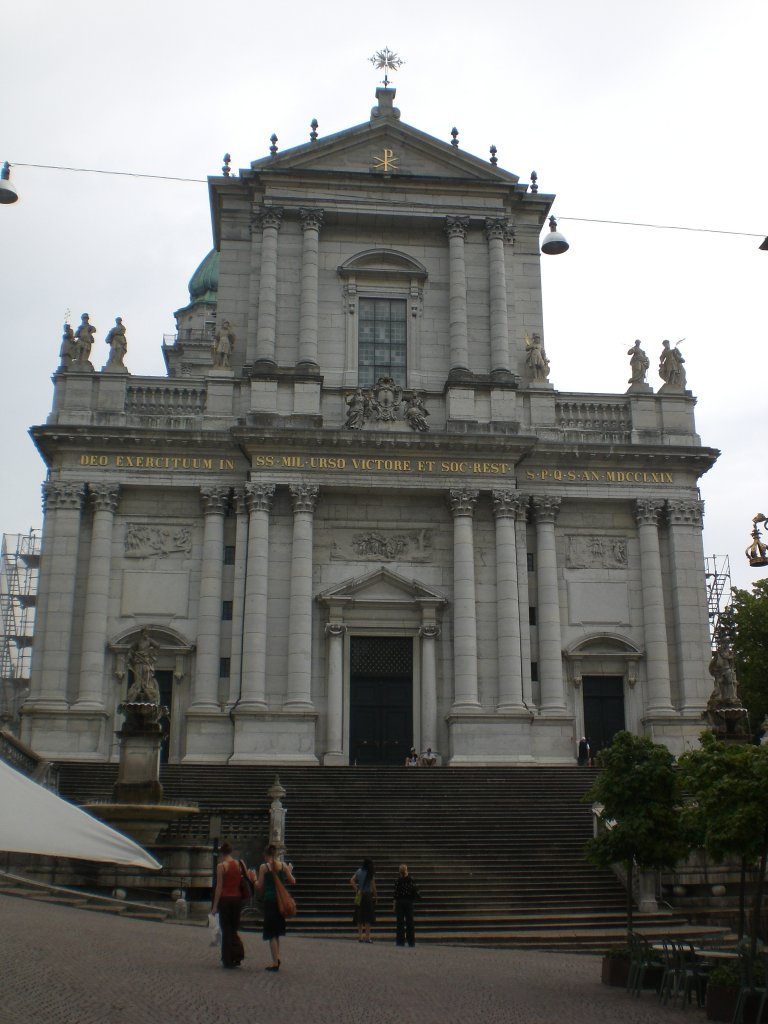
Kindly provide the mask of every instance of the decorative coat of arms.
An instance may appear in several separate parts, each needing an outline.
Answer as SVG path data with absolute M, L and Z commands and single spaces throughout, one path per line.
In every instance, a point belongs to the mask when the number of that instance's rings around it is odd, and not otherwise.
M 359 387 L 353 392 L 346 396 L 347 415 L 344 427 L 351 430 L 362 429 L 374 422 L 387 423 L 403 421 L 414 430 L 425 432 L 429 429 L 426 418 L 429 414 L 420 395 L 416 392 L 409 392 L 406 396 L 403 388 L 390 377 L 380 377 L 372 388 L 364 389 Z

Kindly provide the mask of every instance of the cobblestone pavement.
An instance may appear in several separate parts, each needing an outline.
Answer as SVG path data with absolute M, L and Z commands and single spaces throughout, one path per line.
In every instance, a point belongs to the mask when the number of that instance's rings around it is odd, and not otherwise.
M 282 941 L 283 966 L 278 974 L 266 973 L 267 947 L 258 934 L 245 933 L 246 959 L 240 970 L 223 971 L 204 926 L 145 922 L 0 895 L 0 1021 L 4 1024 L 275 1024 L 591 1024 L 661 1024 L 680 1020 L 680 1010 L 660 1006 L 652 992 L 634 1000 L 622 990 L 600 985 L 598 956 L 421 945 L 400 949 L 382 932 L 370 946 L 351 940 L 301 938 L 289 935 Z M 704 1024 L 704 1012 L 694 1009 L 685 1015 L 691 1024 Z

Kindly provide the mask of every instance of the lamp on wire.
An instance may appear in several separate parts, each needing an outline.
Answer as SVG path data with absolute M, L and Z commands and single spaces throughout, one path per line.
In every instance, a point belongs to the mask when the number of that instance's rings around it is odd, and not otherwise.
M 15 203 L 18 199 L 18 194 L 14 186 L 10 180 L 10 164 L 5 160 L 0 171 L 0 204 L 10 204 Z
M 569 244 L 564 236 L 558 231 L 557 222 L 554 216 L 550 216 L 549 221 L 550 230 L 543 240 L 541 247 L 542 253 L 549 255 L 557 255 L 566 252 L 569 248 Z

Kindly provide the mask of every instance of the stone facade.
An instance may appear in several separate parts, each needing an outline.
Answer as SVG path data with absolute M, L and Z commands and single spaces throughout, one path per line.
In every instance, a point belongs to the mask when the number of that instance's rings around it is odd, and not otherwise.
M 717 457 L 695 434 L 693 396 L 681 386 L 632 387 L 624 394 L 577 394 L 555 390 L 543 339 L 538 239 L 553 200 L 492 163 L 486 163 L 401 122 L 392 89 L 380 88 L 368 123 L 255 162 L 238 174 L 209 179 L 217 261 L 209 257 L 196 272 L 189 305 L 177 311 L 178 335 L 164 346 L 167 378 L 96 372 L 89 363 L 59 367 L 50 419 L 31 431 L 50 470 L 44 488 L 45 524 L 31 688 L 22 712 L 23 739 L 52 759 L 115 760 L 119 705 L 129 684 L 126 654 L 145 625 L 159 646 L 158 671 L 169 715 L 166 754 L 171 761 L 258 763 L 400 763 L 409 746 L 432 747 L 444 764 L 569 763 L 585 730 L 598 744 L 621 725 L 680 749 L 697 738 L 711 687 L 698 480 Z

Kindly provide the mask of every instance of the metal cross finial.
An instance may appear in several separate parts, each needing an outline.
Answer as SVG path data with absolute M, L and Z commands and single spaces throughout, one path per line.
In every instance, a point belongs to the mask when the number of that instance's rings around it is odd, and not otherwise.
M 497 166 L 497 148 L 493 143 L 490 148 L 490 161 L 493 166 Z
M 312 130 L 310 134 L 310 139 L 313 143 L 317 140 L 318 136 L 317 127 L 318 129 L 318 122 L 316 118 L 313 118 L 310 124 Z
M 383 83 L 385 87 L 390 84 L 387 75 L 387 71 L 397 71 L 405 63 L 397 55 L 386 47 L 381 50 L 376 52 L 369 60 L 377 70 L 384 70 L 385 72 Z
M 222 174 L 227 177 L 231 175 L 231 170 L 230 166 L 231 158 L 230 154 L 228 152 L 224 154 L 223 161 Z
M 458 128 L 454 127 L 451 130 L 451 134 L 452 138 L 451 145 L 454 147 L 458 147 L 459 143 L 458 142 L 458 133 L 459 135 Z
M 270 138 L 272 144 L 270 147 L 270 153 L 273 157 L 277 154 L 278 150 L 277 143 L 278 139 L 277 134 L 273 133 Z

